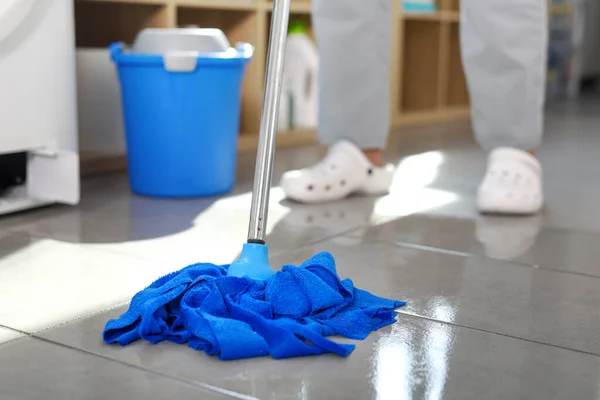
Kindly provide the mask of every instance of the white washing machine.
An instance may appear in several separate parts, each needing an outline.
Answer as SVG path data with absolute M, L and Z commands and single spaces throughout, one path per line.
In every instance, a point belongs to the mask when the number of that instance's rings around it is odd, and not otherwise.
M 0 198 L 0 215 L 50 203 L 78 204 L 80 195 L 76 98 L 75 53 L 73 0 L 0 0 L 0 160 L 8 155 L 21 154 L 25 164 L 25 177 L 21 185 L 16 185 L 3 192 Z M 0 162 L 0 173 L 5 175 L 16 166 Z

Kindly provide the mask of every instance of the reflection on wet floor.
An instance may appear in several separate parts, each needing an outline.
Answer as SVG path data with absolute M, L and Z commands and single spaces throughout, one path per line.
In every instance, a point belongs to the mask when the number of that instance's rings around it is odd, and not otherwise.
M 336 258 L 341 277 L 351 277 L 357 286 L 386 297 L 408 300 L 395 324 L 370 335 L 348 359 L 326 356 L 280 361 L 262 358 L 223 363 L 181 345 L 137 343 L 125 348 L 104 345 L 100 335 L 106 321 L 123 312 L 130 297 L 159 276 L 199 260 L 226 264 L 237 257 L 247 231 L 253 156 L 245 156 L 240 164 L 239 183 L 232 194 L 218 199 L 170 200 L 136 197 L 129 192 L 126 175 L 95 177 L 84 182 L 83 202 L 79 207 L 50 207 L 3 218 L 0 231 L 0 363 L 0 399 L 129 398 L 376 399 L 600 399 L 600 266 L 600 216 L 597 212 L 597 184 L 600 115 L 588 104 L 579 109 L 555 110 L 548 118 L 548 134 L 539 155 L 545 167 L 547 205 L 541 215 L 523 218 L 479 216 L 474 209 L 474 193 L 483 172 L 485 157 L 473 142 L 466 122 L 408 129 L 392 139 L 388 155 L 399 166 L 390 195 L 378 198 L 354 197 L 342 202 L 308 206 L 286 201 L 278 187 L 272 191 L 268 241 L 274 266 L 298 264 L 318 251 L 330 251 Z M 319 158 L 321 148 L 309 147 L 278 152 L 275 171 L 276 179 L 289 168 L 307 165 Z

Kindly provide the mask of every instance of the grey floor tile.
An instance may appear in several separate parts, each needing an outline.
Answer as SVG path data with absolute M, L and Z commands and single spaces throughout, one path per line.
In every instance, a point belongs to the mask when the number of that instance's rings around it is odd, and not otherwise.
M 91 314 L 129 300 L 133 294 L 142 289 L 157 278 L 174 270 L 168 264 L 154 263 L 144 259 L 106 251 L 93 245 L 87 245 L 57 241 L 52 239 L 32 238 L 28 234 L 0 233 L 0 280 L 2 284 L 0 292 L 0 325 L 28 332 L 33 332 Z
M 121 399 L 125 400 L 142 399 L 146 400 L 171 398 L 180 399 L 225 399 L 231 397 L 196 386 L 160 376 L 154 373 L 130 367 L 117 362 L 86 354 L 80 351 L 66 348 L 31 338 L 25 338 L 0 347 L 0 398 L 14 400 L 52 400 L 75 399 L 79 400 L 94 399 Z
M 130 191 L 127 174 L 115 174 L 87 178 L 82 183 L 82 201 L 77 207 L 53 206 L 7 216 L 0 218 L 0 230 L 25 232 L 35 236 L 52 238 L 69 242 L 109 244 L 158 239 L 187 232 L 199 224 L 206 225 L 219 235 L 228 235 L 234 238 L 241 232 L 244 238 L 247 227 L 254 168 L 254 154 L 245 154 L 239 161 L 237 182 L 232 192 L 224 196 L 205 198 L 181 199 L 168 199 L 137 196 Z M 288 151 L 283 157 L 278 157 L 275 165 L 274 182 L 287 170 L 302 161 L 309 162 L 318 160 L 320 152 L 313 145 L 303 149 Z M 287 212 L 289 207 L 278 206 L 279 201 L 282 196 L 281 192 L 272 194 L 271 218 L 273 226 Z
M 330 251 L 336 258 L 341 277 L 352 277 L 356 285 L 384 296 L 407 300 L 409 304 L 401 311 L 416 315 L 484 330 L 596 354 L 600 354 L 600 336 L 596 334 L 600 329 L 600 279 L 573 274 L 540 269 L 504 261 L 434 252 L 419 249 L 405 248 L 383 243 L 369 243 L 354 237 L 342 237 L 301 249 L 297 252 L 275 257 L 274 264 L 285 262 L 297 264 L 319 251 Z
M 171 200 L 137 197 L 128 193 L 126 187 L 103 204 L 91 209 L 80 207 L 71 209 L 65 207 L 49 208 L 30 213 L 25 213 L 4 219 L 1 224 L 5 230 L 69 243 L 88 244 L 104 250 L 145 258 L 153 261 L 171 264 L 174 270 L 189 264 L 204 261 L 218 263 L 228 263 L 237 258 L 247 234 L 251 194 L 247 192 L 217 199 L 181 200 Z M 349 230 L 343 226 L 303 227 L 299 229 L 285 222 L 291 211 L 290 206 L 281 202 L 282 192 L 273 191 L 268 228 L 270 248 L 273 254 L 330 237 Z M 349 227 L 355 229 L 360 224 Z
M 79 207 L 52 207 L 0 218 L 0 324 L 34 333 L 62 323 L 67 324 L 39 333 L 50 339 L 164 374 L 209 384 L 261 399 L 313 398 L 344 399 L 352 398 L 549 399 L 590 399 L 599 397 L 600 311 L 600 277 L 597 265 L 600 229 L 600 216 L 597 212 L 600 135 L 599 99 L 578 104 L 550 106 L 546 122 L 546 134 L 538 154 L 544 166 L 546 206 L 539 218 L 509 219 L 481 218 L 476 212 L 475 195 L 487 158 L 475 142 L 467 121 L 404 129 L 391 137 L 387 157 L 399 167 L 389 195 L 376 198 L 357 197 L 338 203 L 307 207 L 282 200 L 281 188 L 273 189 L 268 240 L 275 268 L 284 263 L 297 264 L 318 251 L 329 250 L 337 257 L 341 276 L 352 277 L 357 285 L 381 295 L 408 300 L 398 324 L 371 335 L 350 358 L 322 357 L 277 362 L 267 359 L 222 363 L 181 346 L 138 343 L 125 348 L 103 345 L 100 334 L 107 319 L 123 309 L 96 314 L 121 303 L 159 276 L 200 260 L 226 264 L 236 258 L 245 239 L 254 167 L 254 155 L 244 155 L 239 162 L 237 187 L 227 196 L 205 199 L 170 200 L 136 197 L 130 192 L 125 174 L 85 179 Z M 118 364 L 73 351 L 15 335 L 12 331 L 0 328 L 0 398 L 46 398 L 123 398 L 207 397 L 188 390 L 170 380 Z M 322 156 L 322 146 L 277 151 L 274 175 L 275 186 L 285 170 L 309 166 Z
M 362 239 L 354 237 L 338 237 L 325 242 L 303 248 L 295 252 L 273 257 L 271 261 L 274 266 L 278 267 L 285 263 L 298 264 L 319 251 L 329 251 L 336 256 L 340 275 L 353 278 L 357 285 L 380 295 L 409 301 L 403 312 L 452 323 L 591 353 L 600 354 L 600 337 L 596 334 L 600 329 L 600 279 L 540 269 L 529 266 L 484 258 L 469 257 L 396 246 L 384 243 L 365 243 Z
M 450 217 L 435 215 L 411 215 L 379 225 L 363 228 L 353 231 L 348 235 L 369 240 L 419 246 L 433 250 L 449 251 L 502 260 L 515 261 L 547 269 L 577 273 L 600 277 L 600 246 L 600 234 L 555 228 L 542 225 L 543 218 L 539 216 L 531 217 L 502 217 L 480 216 L 475 219 Z
M 16 331 L 9 329 L 1 327 L 0 328 L 0 345 L 19 338 L 23 337 L 24 335 Z
M 372 334 L 364 342 L 359 342 L 354 353 L 345 359 L 327 355 L 323 356 L 277 361 L 267 358 L 227 362 L 221 362 L 184 346 L 165 343 L 154 345 L 140 341 L 126 347 L 106 345 L 101 342 L 101 332 L 106 321 L 119 315 L 124 308 L 69 324 L 43 333 L 44 338 L 72 346 L 129 364 L 188 380 L 204 383 L 261 399 L 367 399 L 436 398 L 470 400 L 493 399 L 593 399 L 600 395 L 600 358 L 595 356 L 481 331 L 423 319 L 408 315 L 400 315 L 398 323 Z
M 600 232 L 600 215 L 596 211 L 600 191 L 595 184 L 600 163 L 596 153 L 600 145 L 600 138 L 597 134 L 600 118 L 589 111 L 598 106 L 598 99 L 589 100 L 573 105 L 556 105 L 550 110 L 546 119 L 546 132 L 538 153 L 544 169 L 544 181 L 546 202 L 543 214 L 543 226 L 578 231 Z M 403 191 L 409 198 L 416 187 L 424 187 L 454 194 L 458 197 L 452 202 L 427 212 L 433 215 L 439 215 L 470 218 L 477 217 L 474 199 L 477 187 L 484 173 L 486 155 L 475 142 L 468 122 L 463 121 L 439 126 L 431 126 L 407 129 L 391 137 L 388 150 L 389 159 L 401 167 L 396 177 L 398 197 Z

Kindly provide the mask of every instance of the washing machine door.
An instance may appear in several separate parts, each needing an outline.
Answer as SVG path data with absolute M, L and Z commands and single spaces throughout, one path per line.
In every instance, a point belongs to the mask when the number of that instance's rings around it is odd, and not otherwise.
M 33 7 L 35 0 L 0 0 L 0 43 L 10 35 L 24 20 Z

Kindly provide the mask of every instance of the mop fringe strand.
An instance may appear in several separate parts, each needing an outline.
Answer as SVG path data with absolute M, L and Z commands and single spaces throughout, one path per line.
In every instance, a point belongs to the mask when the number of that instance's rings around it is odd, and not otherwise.
M 326 337 L 338 335 L 351 339 L 363 340 L 373 331 L 393 323 L 397 315 L 396 308 L 403 306 L 405 302 L 381 298 L 355 287 L 350 279 L 341 280 L 337 274 L 334 257 L 323 251 L 299 266 L 287 265 L 266 281 L 226 276 L 228 267 L 205 263 L 192 265 L 160 278 L 133 297 L 129 309 L 117 319 L 108 321 L 103 334 L 105 343 L 117 343 L 124 346 L 141 339 L 155 344 L 163 341 L 184 344 L 225 361 L 270 355 L 276 359 L 331 353 L 346 357 L 354 350 L 354 345 L 336 343 Z

